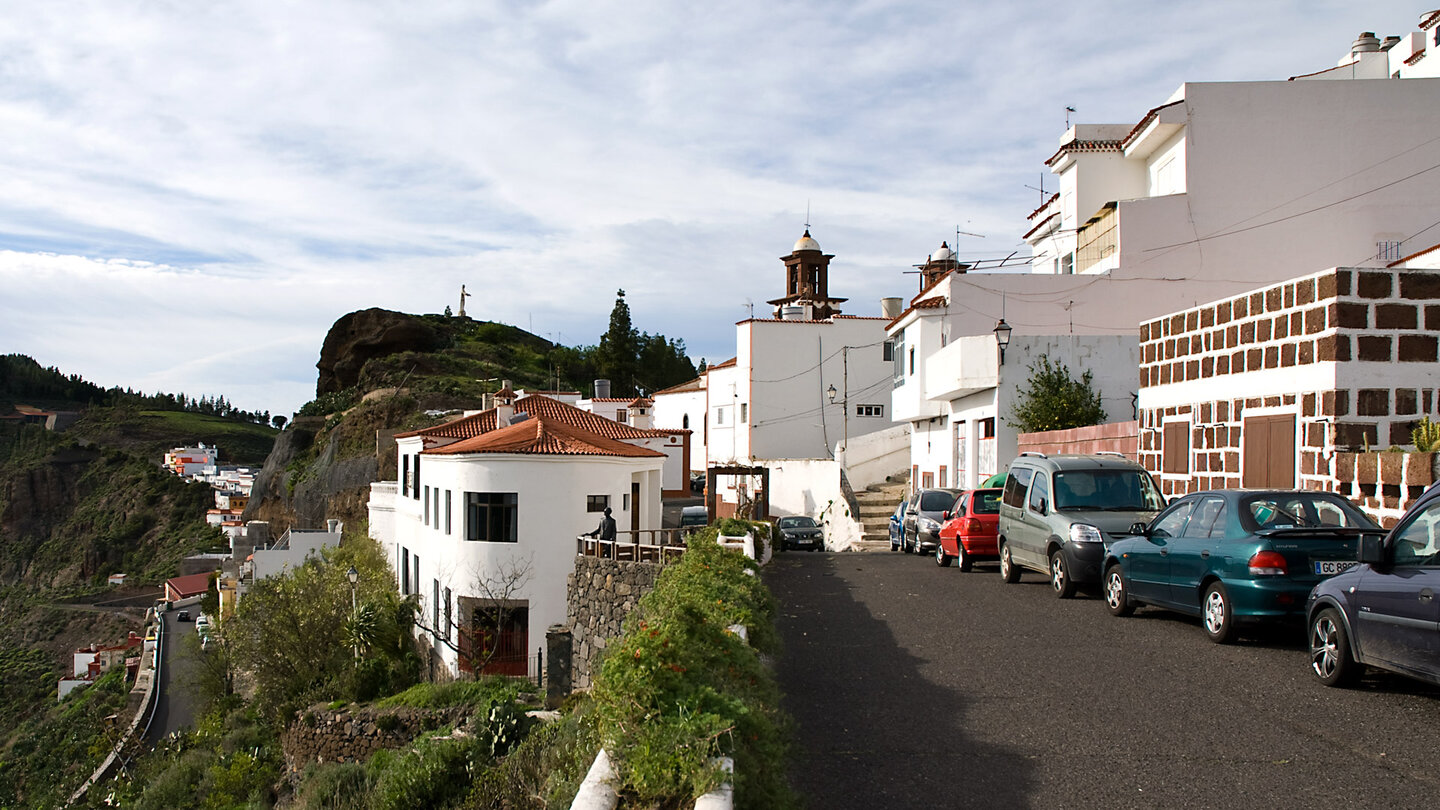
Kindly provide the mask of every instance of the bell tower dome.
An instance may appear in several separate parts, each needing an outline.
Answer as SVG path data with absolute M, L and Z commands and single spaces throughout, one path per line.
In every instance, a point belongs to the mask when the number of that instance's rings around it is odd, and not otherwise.
M 824 320 L 840 313 L 839 305 L 848 299 L 830 297 L 828 287 L 828 267 L 833 255 L 824 254 L 818 243 L 806 229 L 801 238 L 795 242 L 790 254 L 780 257 L 786 268 L 786 296 L 766 302 L 775 307 L 775 317 L 787 319 Z M 796 312 L 792 307 L 803 307 L 807 312 L 801 317 L 785 317 Z

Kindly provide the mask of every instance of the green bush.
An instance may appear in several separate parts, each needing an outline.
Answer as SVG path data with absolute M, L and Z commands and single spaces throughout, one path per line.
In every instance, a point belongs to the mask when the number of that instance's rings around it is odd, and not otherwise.
M 412 749 L 396 756 L 376 777 L 370 799 L 370 806 L 376 810 L 409 810 L 422 807 L 444 807 L 463 797 L 469 788 L 472 774 L 489 759 L 482 745 L 476 738 L 432 739 L 419 743 Z
M 410 707 L 428 709 L 435 709 L 465 706 L 485 706 L 500 702 L 513 702 L 520 694 L 519 686 L 511 679 L 498 676 L 493 676 L 474 681 L 453 681 L 445 683 L 420 683 L 404 691 L 378 701 L 375 706 L 379 708 Z
M 624 790 L 642 804 L 699 796 L 724 779 L 713 759 L 727 754 L 735 759 L 736 797 L 742 807 L 779 808 L 796 806 L 797 800 L 784 778 L 787 720 L 779 708 L 779 692 L 769 671 L 761 664 L 757 651 L 777 648 L 773 599 L 753 571 L 753 562 L 716 544 L 714 532 L 696 533 L 680 562 L 666 569 L 628 624 L 623 640 L 606 657 L 593 690 L 599 734 L 613 757 Z M 748 644 L 727 629 L 736 623 L 746 626 L 754 645 Z
M 464 807 L 476 810 L 530 810 L 535 807 L 569 807 L 600 745 L 593 715 L 593 704 L 582 695 L 572 704 L 574 708 L 557 721 L 534 729 L 518 746 L 494 766 L 478 774 Z
M 358 763 L 325 763 L 310 765 L 304 773 L 292 806 L 298 810 L 366 810 L 372 785 L 370 776 L 365 766 Z

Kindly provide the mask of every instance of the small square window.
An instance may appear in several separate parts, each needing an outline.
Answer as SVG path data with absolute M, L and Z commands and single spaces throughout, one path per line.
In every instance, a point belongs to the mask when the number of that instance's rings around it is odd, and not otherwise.
M 748 403 L 741 403 L 739 406 L 739 422 L 743 424 L 747 422 L 748 418 Z
M 587 512 L 603 512 L 609 505 L 609 495 L 589 495 L 587 498 Z

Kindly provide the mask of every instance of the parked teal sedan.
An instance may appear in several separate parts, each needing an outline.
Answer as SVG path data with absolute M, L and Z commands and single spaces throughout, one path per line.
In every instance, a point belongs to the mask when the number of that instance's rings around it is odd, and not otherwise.
M 1135 524 L 1134 535 L 1111 544 L 1103 564 L 1102 589 L 1108 610 L 1115 616 L 1129 615 L 1140 604 L 1150 605 L 1200 617 L 1207 636 L 1218 644 L 1234 640 L 1237 623 L 1303 618 L 1308 594 L 1318 581 L 1355 565 L 1357 540 L 1363 534 L 1384 531 L 1350 502 L 1332 493 L 1297 491 L 1216 490 L 1192 494 L 1176 501 L 1147 525 Z

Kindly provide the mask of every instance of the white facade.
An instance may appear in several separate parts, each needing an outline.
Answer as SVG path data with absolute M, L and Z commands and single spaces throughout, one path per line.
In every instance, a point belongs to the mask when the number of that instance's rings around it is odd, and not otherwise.
M 449 455 L 422 454 L 418 496 L 390 482 L 371 485 L 370 531 L 385 549 L 398 575 L 401 592 L 419 594 L 424 632 L 431 634 L 432 646 L 451 673 L 459 672 L 458 627 L 468 625 L 462 609 L 471 600 L 491 600 L 504 590 L 510 607 L 525 608 L 529 650 L 543 646 L 547 627 L 566 621 L 566 579 L 574 567 L 577 535 L 595 529 L 602 514 L 590 511 L 590 496 L 606 496 L 621 533 L 635 526 L 649 530 L 661 526 L 661 482 L 664 459 L 657 456 L 631 457 L 514 453 L 480 453 Z M 514 493 L 515 542 L 467 541 L 466 493 Z M 417 436 L 396 440 L 402 460 L 421 450 L 424 438 Z
M 691 430 L 689 447 L 688 468 L 692 471 L 705 471 L 707 464 L 706 434 L 707 390 L 708 374 L 703 373 L 697 379 L 671 388 L 655 392 L 652 396 L 654 403 L 654 423 L 657 428 L 676 430 Z
M 262 579 L 284 573 L 303 564 L 308 557 L 318 554 L 323 547 L 340 545 L 342 533 L 337 521 L 333 521 L 335 528 L 330 531 L 294 529 L 288 530 L 272 548 L 254 550 L 251 568 L 255 579 Z
M 992 474 L 1003 471 L 1018 451 L 1018 431 L 1008 424 L 1022 389 L 1028 388 L 1029 368 L 1043 353 L 1054 363 L 1064 363 L 1077 379 L 1088 370 L 1110 421 L 1134 419 L 1133 404 L 1138 387 L 1138 336 L 1108 335 L 1014 336 L 1005 351 L 1003 366 L 996 337 L 992 334 L 959 338 L 928 354 L 918 354 L 914 372 L 910 372 L 907 341 L 904 372 L 895 391 L 896 401 L 923 405 L 903 412 L 897 403 L 897 419 L 910 417 L 912 487 L 974 488 Z M 920 328 L 937 329 L 937 316 L 923 319 L 906 317 L 891 329 L 896 337 Z
M 745 320 L 737 324 L 737 355 L 734 362 L 707 370 L 708 464 L 750 463 L 768 459 L 829 459 L 847 435 L 852 438 L 888 428 L 890 362 L 884 359 L 885 319 L 840 316 L 826 321 Z M 835 402 L 829 402 L 828 388 L 836 388 Z M 862 406 L 870 406 L 862 417 Z

